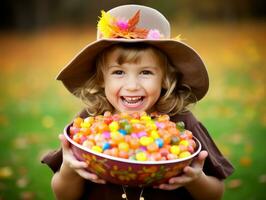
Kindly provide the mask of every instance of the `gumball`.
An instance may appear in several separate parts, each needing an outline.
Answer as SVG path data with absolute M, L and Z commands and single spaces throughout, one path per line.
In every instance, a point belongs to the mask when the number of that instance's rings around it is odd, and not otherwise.
M 124 140 L 123 135 L 122 135 L 117 131 L 112 132 L 110 133 L 111 137 L 111 139 L 117 143 L 122 142 Z
M 82 144 L 84 146 L 90 149 L 96 144 L 91 140 L 87 140 L 89 139 L 85 140 Z
M 193 135 L 191 131 L 187 130 L 185 130 L 185 133 L 189 139 L 192 139 L 193 137 Z
M 131 133 L 132 131 L 132 126 L 130 124 L 126 124 L 124 125 L 124 129 L 127 133 Z
M 145 131 L 140 131 L 140 133 L 139 131 L 137 135 L 138 137 L 139 138 L 146 136 L 147 136 L 147 132 Z
M 119 151 L 118 156 L 118 157 L 126 159 L 130 158 L 129 157 L 129 156 L 128 152 L 124 151 Z
M 139 140 L 138 138 L 132 138 L 129 142 L 129 144 L 131 149 L 135 149 L 139 148 L 140 145 Z
M 119 121 L 119 125 L 121 128 L 125 128 L 125 126 L 129 124 L 128 120 L 126 119 L 120 119 Z
M 105 111 L 103 116 L 106 117 L 111 117 L 112 115 L 113 114 L 109 111 Z
M 120 117 L 119 114 L 116 114 L 112 115 L 112 117 L 113 121 L 117 121 L 115 122 L 119 121 Z
M 92 146 L 91 150 L 95 151 L 100 153 L 104 151 L 103 150 L 100 146 L 95 145 L 93 146 Z
M 158 137 L 155 141 L 155 142 L 158 146 L 160 149 L 164 144 L 164 143 L 163 139 L 159 138 Z
M 109 129 L 108 125 L 105 123 L 99 123 L 97 127 L 98 128 L 97 131 L 101 133 L 105 131 L 108 131 Z
M 162 137 L 164 141 L 164 144 L 170 144 L 171 142 L 171 138 L 172 138 L 170 134 L 169 133 L 165 133 Z
M 110 139 L 111 138 L 110 133 L 109 131 L 104 131 L 103 133 L 102 131 L 103 138 L 106 139 Z
M 90 128 L 91 124 L 87 122 L 83 122 L 79 125 L 83 128 Z
M 179 146 L 180 152 L 183 152 L 188 150 L 188 146 L 186 146 L 181 144 L 177 145 Z
M 84 122 L 87 123 L 93 124 L 94 122 L 94 118 L 92 117 L 88 117 L 84 119 Z
M 123 135 L 125 135 L 123 136 L 127 135 L 127 131 L 123 129 L 119 129 L 118 132 Z
M 180 153 L 180 149 L 178 145 L 173 145 L 172 147 L 171 145 L 170 152 L 173 154 L 178 155 Z
M 171 145 L 177 145 L 179 142 L 179 137 L 178 137 L 174 135 L 174 136 L 171 137 Z
M 105 150 L 110 148 L 111 146 L 109 142 L 104 142 L 102 146 L 103 151 L 105 151 Z
M 90 134 L 90 129 L 88 128 L 82 127 L 84 128 L 80 128 L 80 132 L 82 132 L 85 136 L 86 134 L 86 136 Z
M 147 159 L 147 154 L 144 152 L 138 152 L 136 155 L 136 160 L 141 161 L 146 161 Z
M 122 142 L 118 144 L 118 148 L 120 152 L 121 151 L 128 152 L 129 150 L 129 144 L 125 142 Z
M 119 152 L 118 148 L 115 147 L 111 149 L 111 155 L 115 157 L 118 157 Z
M 169 160 L 173 160 L 178 158 L 179 157 L 175 154 L 171 153 L 167 155 L 167 159 Z
M 108 116 L 104 118 L 104 122 L 107 126 L 108 125 L 113 121 L 113 118 L 110 116 Z
M 151 121 L 151 117 L 147 115 L 144 115 L 140 117 L 140 120 L 147 121 Z
M 77 127 L 81 127 L 81 123 L 83 123 L 83 119 L 79 117 L 75 119 L 74 118 L 73 125 L 73 126 Z
M 192 154 L 188 151 L 183 151 L 185 152 L 182 152 L 179 154 L 179 158 L 185 158 L 190 156 Z
M 140 138 L 140 144 L 144 146 L 148 146 L 149 144 L 153 143 L 154 139 L 151 137 L 144 136 Z
M 137 119 L 137 120 L 140 119 L 140 113 L 136 112 L 137 113 L 132 113 L 132 118 Z
M 162 158 L 161 154 L 158 152 L 155 152 L 151 153 L 149 157 L 151 161 L 160 161 Z
M 180 145 L 189 146 L 189 141 L 187 140 L 181 140 L 179 143 Z
M 78 133 L 79 131 L 80 133 L 80 128 L 79 128 L 75 126 L 71 126 L 70 129 L 70 135 L 73 135 Z
M 154 139 L 158 139 L 160 137 L 157 130 L 152 130 L 150 134 L 150 136 Z
M 157 152 L 159 150 L 159 146 L 154 142 L 148 145 L 147 146 L 147 150 L 150 152 Z
M 110 131 L 113 132 L 118 131 L 119 127 L 119 125 L 117 121 L 114 121 L 110 123 L 109 126 Z
M 193 139 L 189 139 L 189 143 L 191 147 L 192 146 L 194 148 L 196 148 L 196 144 L 194 140 Z
M 142 124 L 138 123 L 134 123 L 132 124 L 133 132 L 141 132 L 145 130 L 145 126 Z
M 162 157 L 167 157 L 168 153 L 169 155 L 169 150 L 167 148 L 163 147 L 164 148 L 160 148 L 159 151 Z

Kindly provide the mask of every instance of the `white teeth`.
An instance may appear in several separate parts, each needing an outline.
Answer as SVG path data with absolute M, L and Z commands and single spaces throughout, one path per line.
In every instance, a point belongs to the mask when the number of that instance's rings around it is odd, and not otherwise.
M 134 104 L 137 103 L 142 100 L 142 97 L 140 96 L 138 97 L 122 97 L 124 101 L 125 102 L 130 104 Z
M 141 97 L 124 97 L 125 100 L 130 101 L 137 101 L 141 99 Z

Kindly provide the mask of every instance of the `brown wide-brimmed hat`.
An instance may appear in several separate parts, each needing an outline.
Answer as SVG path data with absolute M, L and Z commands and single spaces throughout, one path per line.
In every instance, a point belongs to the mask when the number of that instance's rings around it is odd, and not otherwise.
M 112 9 L 107 12 L 102 11 L 102 16 L 98 22 L 97 37 L 96 41 L 90 43 L 81 50 L 60 72 L 57 77 L 57 80 L 61 80 L 67 89 L 72 93 L 78 88 L 83 86 L 85 82 L 89 79 L 91 75 L 90 70 L 95 67 L 95 60 L 98 54 L 113 44 L 124 43 L 147 43 L 159 49 L 166 54 L 173 66 L 175 66 L 182 75 L 181 79 L 181 83 L 189 86 L 196 97 L 198 101 L 207 93 L 209 85 L 208 75 L 204 64 L 201 58 L 196 51 L 186 44 L 175 38 L 171 40 L 170 33 L 170 26 L 168 21 L 161 13 L 154 9 L 149 7 L 137 5 L 123 5 Z

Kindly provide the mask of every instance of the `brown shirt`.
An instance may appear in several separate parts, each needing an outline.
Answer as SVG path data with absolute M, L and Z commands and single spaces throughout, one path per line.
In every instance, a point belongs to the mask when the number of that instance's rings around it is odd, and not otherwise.
M 206 175 L 217 177 L 219 179 L 224 179 L 228 176 L 234 171 L 233 167 L 230 163 L 221 153 L 213 141 L 208 132 L 206 128 L 195 118 L 191 112 L 188 112 L 184 114 L 179 114 L 171 118 L 171 120 L 177 122 L 182 120 L 185 124 L 185 128 L 191 131 L 196 138 L 198 138 L 202 145 L 202 150 L 208 150 L 208 156 L 206 159 L 203 170 Z M 93 199 L 91 200 L 98 199 L 105 200 L 122 199 L 121 196 L 123 192 L 122 186 L 108 183 L 103 185 L 94 183 L 87 181 L 86 188 L 86 193 L 82 199 Z M 174 190 L 169 191 L 151 188 L 148 187 L 144 189 L 142 196 L 147 200 L 162 200 L 160 199 L 169 200 L 193 200 L 193 199 L 184 187 Z M 62 150 L 60 149 L 46 155 L 41 162 L 46 164 L 55 172 L 59 170 L 62 162 Z M 128 199 L 131 200 L 139 199 L 141 188 L 127 188 L 126 191 Z M 84 118 L 89 115 L 84 111 L 78 115 Z

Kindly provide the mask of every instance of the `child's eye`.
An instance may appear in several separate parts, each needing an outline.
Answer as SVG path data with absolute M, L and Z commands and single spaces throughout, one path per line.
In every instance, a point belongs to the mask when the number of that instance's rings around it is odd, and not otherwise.
M 154 73 L 151 71 L 147 70 L 143 70 L 141 73 L 141 74 L 146 75 L 152 75 Z
M 124 72 L 121 70 L 116 70 L 111 73 L 114 75 L 122 75 Z

